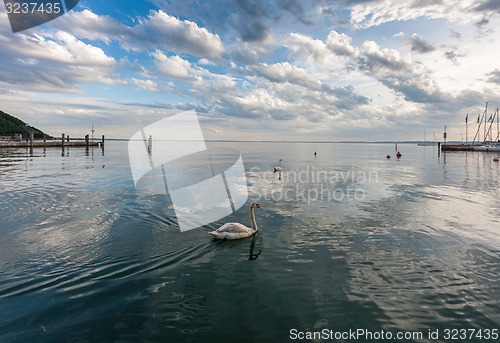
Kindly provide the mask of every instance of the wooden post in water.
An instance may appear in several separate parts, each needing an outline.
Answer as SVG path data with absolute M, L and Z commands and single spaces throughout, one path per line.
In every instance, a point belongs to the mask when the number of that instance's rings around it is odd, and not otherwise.
M 65 135 L 66 134 L 62 133 L 62 148 L 64 151 L 65 139 Z
M 86 145 L 85 149 L 86 153 L 86 156 L 89 156 L 89 136 L 88 133 L 85 137 L 85 141 Z
M 68 134 L 67 136 L 67 142 L 69 143 L 70 142 L 70 138 Z
M 101 143 L 103 149 L 104 147 L 105 137 L 106 136 L 102 135 L 102 142 Z
M 43 141 L 45 144 L 46 141 L 46 137 L 47 139 L 46 134 L 44 134 L 43 137 Z
M 33 144 L 34 136 L 32 129 L 29 134 L 29 138 L 30 148 L 33 148 Z
M 150 135 L 148 139 L 147 146 L 147 150 L 150 155 L 152 152 L 152 136 Z

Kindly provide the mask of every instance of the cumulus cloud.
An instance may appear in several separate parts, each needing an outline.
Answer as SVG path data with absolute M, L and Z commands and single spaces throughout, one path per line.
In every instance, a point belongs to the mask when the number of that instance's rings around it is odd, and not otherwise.
M 500 69 L 495 69 L 494 71 L 490 72 L 485 76 L 489 77 L 487 79 L 487 81 L 492 83 L 499 84 L 500 86 Z
M 352 38 L 344 33 L 339 34 L 333 29 L 328 36 L 326 42 L 328 48 L 338 56 L 344 56 L 352 58 L 357 58 L 359 55 L 359 50 L 352 46 Z
M 117 61 L 112 57 L 108 55 L 100 48 L 84 42 L 67 32 L 59 31 L 43 36 L 34 31 L 27 31 L 13 35 L 8 26 L 8 20 L 6 14 L 0 12 L 0 40 L 4 41 L 0 56 L 2 63 L 0 67 L 0 81 L 15 88 L 21 87 L 25 90 L 35 90 L 47 92 L 59 91 L 66 92 L 78 92 L 78 84 L 87 82 L 111 85 L 126 83 L 119 77 L 113 75 L 119 66 Z
M 150 55 L 155 59 L 158 70 L 163 74 L 174 78 L 187 80 L 191 79 L 195 77 L 193 68 L 190 62 L 181 58 L 177 55 L 169 57 L 162 52 L 157 50 Z
M 287 62 L 283 62 L 270 65 L 264 63 L 259 65 L 253 66 L 250 68 L 254 71 L 259 75 L 267 79 L 272 82 L 287 82 L 303 86 L 304 87 L 314 89 L 321 89 L 321 83 L 310 76 L 310 75 L 305 69 L 295 66 L 294 66 Z
M 360 55 L 359 49 L 352 44 L 352 38 L 344 33 L 339 33 L 332 29 L 324 43 L 322 40 L 313 38 L 299 33 L 291 33 L 284 43 L 285 47 L 303 64 L 315 69 L 323 69 L 331 76 L 339 76 L 344 72 L 352 70 L 356 62 Z
M 328 36 L 326 42 L 303 35 L 292 33 L 286 43 L 287 48 L 295 55 L 302 60 L 307 61 L 316 68 L 320 65 L 331 71 L 336 70 L 358 71 L 376 80 L 395 93 L 402 96 L 405 100 L 416 103 L 435 102 L 443 102 L 444 96 L 437 83 L 432 77 L 430 71 L 420 64 L 402 57 L 399 52 L 393 49 L 383 48 L 373 41 L 365 41 L 360 48 L 353 46 L 351 37 L 332 30 Z M 275 71 L 274 68 L 280 67 L 282 77 L 284 77 L 283 65 L 275 65 L 273 69 L 267 69 Z M 303 73 L 300 79 L 304 85 Z M 359 103 L 363 103 L 363 99 L 357 99 Z M 349 57 L 344 59 L 341 57 Z
M 381 48 L 375 41 L 365 41 L 362 46 L 362 56 L 360 62 L 361 69 L 373 75 L 378 75 L 394 73 L 406 73 L 411 71 L 411 64 L 403 59 L 399 53 L 399 52 L 393 49 Z
M 189 53 L 201 57 L 214 58 L 221 55 L 225 49 L 223 44 L 219 36 L 211 33 L 207 29 L 199 27 L 196 23 L 186 20 L 180 20 L 160 10 L 158 11 L 151 11 L 149 15 L 144 19 L 142 23 L 132 28 L 133 33 L 132 37 L 137 39 L 131 44 L 125 40 L 121 42 L 126 48 L 136 49 L 144 46 L 144 42 L 150 42 L 150 46 L 163 46 L 172 51 L 178 53 Z
M 420 103 L 429 102 L 439 102 L 443 101 L 443 96 L 436 82 L 431 76 L 428 70 L 403 58 L 396 50 L 381 47 L 373 41 L 367 41 L 363 43 L 362 51 L 362 55 L 359 61 L 359 68 L 364 71 L 369 75 L 375 78 L 387 87 L 400 94 L 408 101 Z
M 118 41 L 125 50 L 142 51 L 146 49 L 154 49 L 158 46 L 162 46 L 175 53 L 187 53 L 204 58 L 215 58 L 224 53 L 225 48 L 219 36 L 208 31 L 194 22 L 187 20 L 181 20 L 161 10 L 156 11 L 152 10 L 145 18 L 139 18 L 139 24 L 132 26 L 128 26 L 119 22 L 111 17 L 97 15 L 87 9 L 81 12 L 71 12 L 66 16 L 62 17 L 54 26 L 79 37 L 94 40 L 101 40 L 105 42 Z
M 415 51 L 419 53 L 426 53 L 434 51 L 436 48 L 424 38 L 421 36 L 417 34 L 413 34 L 408 41 L 408 43 L 412 51 Z
M 157 83 L 151 80 L 142 80 L 134 78 L 132 78 L 132 82 L 133 82 L 141 89 L 155 92 L 159 91 L 159 89 Z

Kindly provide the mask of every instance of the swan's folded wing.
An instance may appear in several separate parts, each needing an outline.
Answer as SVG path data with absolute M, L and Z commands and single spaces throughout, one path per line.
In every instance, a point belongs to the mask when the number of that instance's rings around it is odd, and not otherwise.
M 216 231 L 220 233 L 224 232 L 233 233 L 246 233 L 251 229 L 242 224 L 238 223 L 227 223 L 222 226 L 216 230 Z

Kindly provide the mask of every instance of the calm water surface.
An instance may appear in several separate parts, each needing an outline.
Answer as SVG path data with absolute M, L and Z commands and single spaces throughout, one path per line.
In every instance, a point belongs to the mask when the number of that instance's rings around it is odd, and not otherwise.
M 241 150 L 247 173 L 250 197 L 247 205 L 225 219 L 181 234 L 168 195 L 147 195 L 136 193 L 130 172 L 126 142 L 109 142 L 103 155 L 100 150 L 70 149 L 61 154 L 61 149 L 35 150 L 31 156 L 25 149 L 0 151 L 0 342 L 290 342 L 290 330 L 305 331 L 364 329 L 373 332 L 423 332 L 423 341 L 444 341 L 444 329 L 500 329 L 500 262 L 499 187 L 500 165 L 487 153 L 449 153 L 438 156 L 436 147 L 399 146 L 404 157 L 396 161 L 393 144 L 215 143 L 218 147 L 232 147 Z M 257 199 L 263 208 L 255 212 L 261 232 L 252 240 L 214 242 L 207 233 L 226 222 L 235 221 L 250 225 L 248 204 Z M 280 158 L 284 158 L 281 178 L 271 172 Z M 439 331 L 439 340 L 427 340 L 428 331 Z M 481 341 L 478 337 L 461 341 Z

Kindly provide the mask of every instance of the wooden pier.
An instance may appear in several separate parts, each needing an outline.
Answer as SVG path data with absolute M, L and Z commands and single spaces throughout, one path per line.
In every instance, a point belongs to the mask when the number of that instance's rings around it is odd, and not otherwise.
M 62 134 L 61 139 L 57 140 L 45 140 L 47 139 L 36 141 L 33 138 L 31 134 L 27 141 L 0 141 L 0 148 L 47 148 L 58 147 L 63 149 L 67 147 L 104 147 L 105 138 L 103 134 L 101 141 L 92 141 L 89 139 L 89 135 L 86 135 L 84 140 L 70 140 L 69 136 Z
M 471 144 L 441 144 L 441 151 L 473 151 L 473 148 Z
M 60 147 L 95 147 L 100 146 L 100 142 L 89 142 L 88 144 L 84 141 L 76 141 L 64 142 L 64 144 L 60 141 L 49 141 L 51 140 L 45 142 L 41 141 L 35 141 L 31 144 L 28 142 L 0 142 L 0 148 L 22 148 L 29 147 L 37 148 Z

